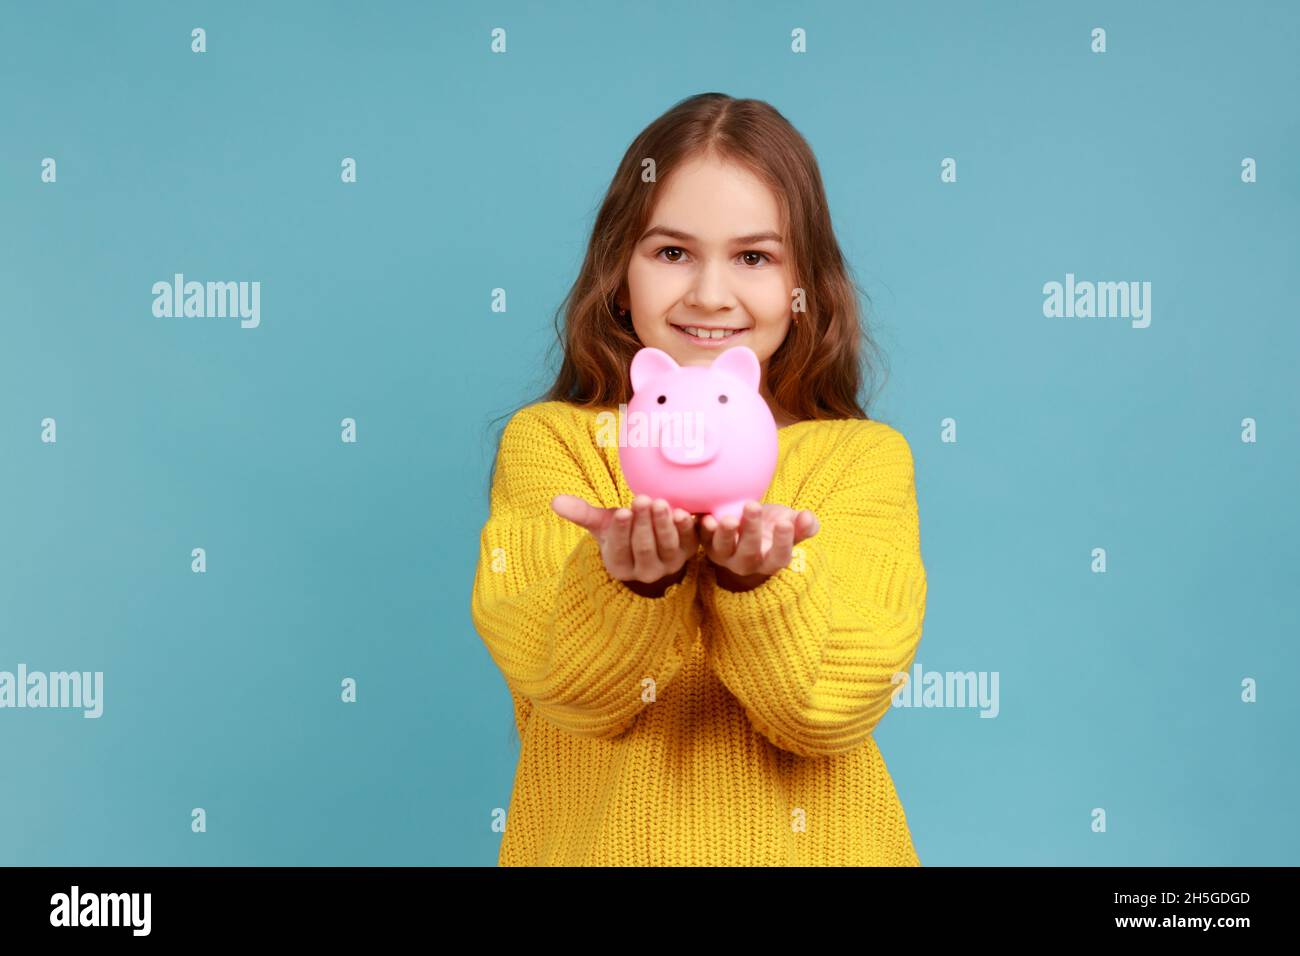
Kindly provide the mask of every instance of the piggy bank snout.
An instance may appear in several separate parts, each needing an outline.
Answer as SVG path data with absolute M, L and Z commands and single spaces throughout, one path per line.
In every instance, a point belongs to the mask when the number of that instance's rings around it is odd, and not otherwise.
M 717 424 L 704 415 L 686 415 L 673 421 L 665 421 L 659 431 L 659 451 L 663 458 L 674 465 L 689 466 L 706 464 L 717 456 L 720 445 L 720 431 Z

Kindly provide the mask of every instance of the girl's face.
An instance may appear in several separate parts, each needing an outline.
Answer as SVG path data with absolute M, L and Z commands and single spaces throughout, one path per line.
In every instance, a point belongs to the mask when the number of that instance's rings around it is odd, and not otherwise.
M 680 365 L 709 365 L 727 348 L 743 345 L 754 351 L 762 367 L 765 395 L 767 361 L 784 340 L 791 323 L 792 275 L 780 231 L 780 211 L 772 192 L 744 168 L 702 156 L 677 169 L 663 186 L 646 230 L 633 250 L 626 281 L 627 299 L 620 306 L 630 309 L 633 327 L 643 346 L 662 349 Z M 699 337 L 685 330 L 738 330 L 726 338 Z

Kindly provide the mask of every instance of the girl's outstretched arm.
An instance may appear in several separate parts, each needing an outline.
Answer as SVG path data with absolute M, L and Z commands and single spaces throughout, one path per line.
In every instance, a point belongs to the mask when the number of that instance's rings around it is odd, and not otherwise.
M 910 669 L 922 632 L 927 586 L 920 548 L 913 459 L 905 437 L 887 425 L 872 422 L 820 466 L 830 477 L 826 494 L 797 506 L 813 510 L 820 522 L 820 531 L 797 546 L 802 556 L 752 590 L 732 592 L 717 584 L 715 568 L 705 563 L 700 584 L 705 614 L 703 626 L 710 662 L 722 681 L 744 706 L 754 726 L 777 747 L 805 756 L 830 756 L 850 751 L 865 742 L 887 709 L 898 686 L 892 676 Z
M 471 600 L 472 619 L 517 703 L 521 698 L 552 724 L 580 736 L 610 738 L 624 731 L 647 704 L 646 679 L 652 679 L 657 694 L 677 675 L 701 621 L 696 599 L 699 561 L 688 561 L 685 577 L 658 597 L 641 596 L 608 574 L 594 536 L 551 510 L 556 495 L 572 494 L 601 507 L 619 507 L 611 480 L 593 480 L 593 470 L 604 466 L 597 450 L 569 446 L 560 420 L 531 406 L 515 414 L 503 432 Z

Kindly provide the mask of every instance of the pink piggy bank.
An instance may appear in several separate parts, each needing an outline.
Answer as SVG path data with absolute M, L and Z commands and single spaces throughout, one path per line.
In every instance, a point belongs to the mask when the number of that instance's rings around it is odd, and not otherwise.
M 741 516 L 745 500 L 761 501 L 774 476 L 778 454 L 777 424 L 759 391 L 761 368 L 755 353 L 743 345 L 726 350 L 708 366 L 679 366 L 667 352 L 649 347 L 638 350 L 629 368 L 633 394 L 627 406 L 626 435 L 619 433 L 618 458 L 625 480 L 633 493 L 666 499 L 671 505 L 696 514 L 711 514 L 719 520 L 728 515 Z

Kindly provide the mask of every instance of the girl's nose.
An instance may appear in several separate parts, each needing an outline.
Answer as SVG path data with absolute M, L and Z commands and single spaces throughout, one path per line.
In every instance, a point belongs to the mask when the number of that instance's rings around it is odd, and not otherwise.
M 711 260 L 706 262 L 697 270 L 691 290 L 691 301 L 687 303 L 703 310 L 714 310 L 729 304 L 731 296 L 726 284 L 725 264 Z

